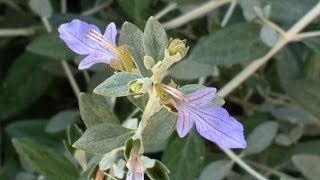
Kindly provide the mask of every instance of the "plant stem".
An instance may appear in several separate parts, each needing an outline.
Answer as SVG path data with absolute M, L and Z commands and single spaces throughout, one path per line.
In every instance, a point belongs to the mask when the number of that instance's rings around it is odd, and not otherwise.
M 68 0 L 60 0 L 61 13 L 64 14 L 67 12 L 67 2 L 66 1 Z
M 177 8 L 177 3 L 169 3 L 167 6 L 156 14 L 154 16 L 155 18 L 159 20 L 159 19 L 171 11 Z
M 228 9 L 228 10 L 223 19 L 221 23 L 221 27 L 225 27 L 231 17 L 231 16 L 233 13 L 237 4 L 237 1 L 235 1 L 231 3 L 229 8 Z
M 162 24 L 165 29 L 171 29 L 176 28 L 185 24 L 194 19 L 199 18 L 205 15 L 211 11 L 223 5 L 236 1 L 237 0 L 212 0 L 208 2 L 203 4 L 199 7 L 190 11 L 190 12 L 184 14 L 178 17 Z
M 232 151 L 228 149 L 222 149 L 222 152 L 223 150 L 225 154 L 226 154 L 234 161 L 245 170 L 253 176 L 259 180 L 267 180 L 267 178 L 266 178 L 256 171 L 251 167 L 247 164 Z
M 35 32 L 33 28 L 29 27 L 27 28 L 19 28 L 11 29 L 7 28 L 3 29 L 0 29 L 0 36 L 6 36 L 4 37 L 15 36 L 30 36 L 35 34 Z
M 310 32 L 300 33 L 300 34 L 296 36 L 295 41 L 299 41 L 303 39 L 308 38 L 319 36 L 320 36 L 320 31 L 313 31 L 315 32 Z
M 281 37 L 271 50 L 265 55 L 255 60 L 244 69 L 236 76 L 223 87 L 218 93 L 221 97 L 225 97 L 226 96 L 230 93 L 249 77 L 257 70 L 263 65 L 289 42 L 295 40 L 295 39 L 299 32 L 309 24 L 313 20 L 320 14 L 320 2 L 314 7 L 303 17 L 285 33 L 285 36 Z

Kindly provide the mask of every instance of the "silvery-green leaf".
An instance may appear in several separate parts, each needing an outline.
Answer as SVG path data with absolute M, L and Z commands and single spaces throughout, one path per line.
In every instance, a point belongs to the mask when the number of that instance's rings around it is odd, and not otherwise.
M 278 34 L 276 30 L 270 26 L 265 24 L 264 24 L 261 29 L 260 33 L 260 37 L 261 39 L 267 46 L 272 47 L 275 45 L 278 40 L 279 35 Z
M 94 89 L 94 92 L 101 95 L 108 96 L 112 96 L 116 97 L 127 96 L 129 95 L 128 84 L 130 82 L 136 79 L 141 78 L 139 75 L 131 73 L 125 72 L 118 72 L 120 73 L 116 73 L 112 76 L 107 79 L 102 83 Z
M 28 167 L 34 171 L 43 175 L 49 179 L 65 179 L 76 180 L 79 175 L 77 170 L 70 161 L 69 161 L 62 155 L 56 152 L 56 151 L 45 146 L 40 145 L 28 139 L 13 139 L 12 141 L 14 146 L 20 157 L 23 162 L 27 163 Z
M 250 22 L 254 20 L 255 19 L 257 15 L 254 9 L 256 7 L 260 8 L 261 6 L 261 1 L 259 0 L 239 0 L 239 3 L 242 9 L 243 14 L 246 20 Z
M 118 147 L 126 145 L 125 144 L 125 143 L 134 133 L 133 131 L 125 128 L 120 125 L 108 123 L 101 123 L 103 124 L 99 124 L 89 127 L 80 138 L 80 139 L 73 144 L 74 147 L 81 149 L 87 152 L 94 153 L 98 153 L 102 154 L 107 153 Z
M 91 126 L 106 122 L 111 123 L 119 123 L 119 121 L 115 114 L 112 111 L 109 106 L 109 104 L 108 100 L 104 96 L 96 94 L 81 93 L 79 97 L 79 107 L 81 116 L 85 123 L 87 127 L 91 127 Z
M 215 69 L 214 66 L 210 65 L 202 64 L 199 63 L 195 60 L 186 59 L 182 59 L 181 62 L 178 63 L 171 68 L 170 69 L 170 75 L 174 77 L 175 78 L 185 80 L 193 79 L 197 79 L 201 77 L 205 77 L 210 75 L 214 73 Z M 192 71 L 187 71 L 187 69 L 192 69 Z
M 99 165 L 99 169 L 104 171 L 110 169 L 115 162 L 116 158 L 117 158 L 117 154 L 119 151 L 119 149 L 115 149 L 110 152 L 105 154 L 101 160 L 100 159 Z
M 313 38 L 308 38 L 303 40 L 302 42 L 312 50 L 317 53 L 319 54 L 320 52 L 320 38 L 318 37 L 311 37 Z
M 203 139 L 199 135 L 192 131 L 191 130 L 186 137 L 182 138 L 175 136 L 171 139 L 167 147 L 164 152 L 162 157 L 162 161 L 168 168 L 173 173 L 170 173 L 170 178 L 173 180 L 182 180 L 180 179 L 189 180 L 193 180 L 198 177 L 202 168 L 205 152 L 205 145 Z M 187 163 L 191 161 L 193 163 Z
M 145 52 L 144 54 L 143 39 L 143 32 L 137 27 L 133 24 L 128 22 L 125 22 L 122 27 L 120 33 L 119 40 L 119 44 L 122 45 L 127 45 L 134 59 L 135 64 L 140 71 L 143 76 L 147 77 L 151 75 L 150 71 L 145 68 L 144 63 L 144 58 Z
M 142 133 L 143 140 L 143 144 L 147 146 L 154 146 L 162 143 L 166 141 L 170 136 L 175 129 L 175 127 L 177 116 L 174 114 L 170 112 L 165 108 L 162 108 L 161 110 L 157 112 L 152 116 L 150 118 L 148 121 L 147 125 Z
M 221 180 L 229 174 L 231 168 L 231 164 L 230 161 L 226 160 L 220 160 L 212 162 L 205 167 L 200 176 L 199 180 Z
M 46 132 L 53 133 L 54 133 L 67 129 L 69 125 L 70 125 L 75 121 L 77 116 L 79 115 L 79 111 L 77 110 L 63 110 L 65 111 L 61 111 L 54 115 L 49 121 L 46 126 Z
M 146 172 L 148 176 L 151 180 L 170 180 L 169 175 L 168 175 L 170 172 L 166 166 L 160 161 L 159 160 L 155 160 L 154 166 L 152 168 L 148 168 L 147 167 Z
M 320 58 L 319 54 L 315 53 L 316 54 L 312 54 L 309 58 L 307 58 L 304 64 L 304 66 L 302 72 L 302 76 L 307 79 L 309 79 L 316 82 L 320 82 L 320 63 L 319 58 Z
M 30 0 L 29 3 L 30 8 L 37 14 L 42 17 L 49 18 L 52 14 L 53 11 L 52 8 L 51 4 L 49 0 Z
M 247 139 L 247 148 L 242 152 L 246 155 L 256 154 L 259 153 L 268 147 L 271 143 L 273 139 L 276 135 L 278 128 L 278 123 L 269 121 L 267 122 L 265 122 L 257 126 L 249 135 Z
M 147 93 L 139 97 L 134 97 L 134 95 L 130 95 L 126 97 L 136 106 L 141 110 L 145 110 L 143 109 L 145 108 L 149 98 L 149 96 Z
M 164 29 L 157 19 L 153 17 L 150 17 L 147 22 L 144 30 L 143 39 L 144 50 L 146 54 L 152 57 L 156 62 L 162 60 L 164 57 L 166 46 L 167 48 L 168 41 L 166 33 Z
M 220 64 L 228 65 L 238 63 L 251 61 L 262 56 L 267 52 L 269 48 L 262 42 L 259 36 L 260 30 L 260 26 L 255 24 L 241 23 L 229 26 L 202 38 L 193 48 L 188 58 L 199 63 L 210 65 L 222 65 Z
M 289 146 L 293 143 L 294 143 L 299 140 L 302 136 L 303 134 L 303 130 L 304 130 L 302 126 L 298 126 L 294 128 L 287 134 L 285 134 L 283 133 L 276 136 L 275 141 L 277 144 L 285 146 Z
M 298 106 L 292 106 L 288 107 L 284 107 L 276 108 L 271 110 L 272 115 L 276 117 L 277 119 L 285 121 L 296 124 L 301 124 L 299 123 L 307 124 L 311 124 L 315 122 L 319 121 L 316 117 L 307 111 Z
M 300 154 L 292 157 L 292 161 L 293 163 L 300 172 L 306 177 L 311 180 L 318 180 L 320 176 L 320 165 L 319 167 L 320 161 L 320 156 L 304 154 Z

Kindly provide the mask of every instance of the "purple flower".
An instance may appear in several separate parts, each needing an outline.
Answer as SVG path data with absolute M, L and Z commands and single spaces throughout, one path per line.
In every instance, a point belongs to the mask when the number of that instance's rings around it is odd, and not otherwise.
M 112 22 L 107 26 L 104 34 L 102 35 L 98 27 L 81 21 L 76 19 L 68 23 L 62 24 L 58 30 L 60 34 L 60 38 L 64 41 L 71 50 L 80 55 L 86 55 L 79 65 L 79 69 L 86 69 L 97 63 L 103 63 L 110 64 L 110 60 L 115 60 L 120 62 L 119 58 L 117 55 L 118 52 L 116 44 L 116 38 L 117 32 L 115 24 Z
M 191 93 L 185 94 L 172 87 L 166 85 L 162 85 L 165 92 L 169 93 L 173 98 L 173 104 L 178 112 L 178 118 L 176 128 L 178 133 L 180 137 L 184 137 L 190 130 L 193 126 L 194 122 L 198 132 L 205 138 L 216 143 L 219 147 L 224 149 L 229 148 L 246 148 L 246 142 L 244 137 L 242 124 L 228 114 L 226 110 L 220 106 L 210 105 L 210 103 L 215 95 L 216 89 L 214 88 L 203 87 Z
M 144 168 L 142 164 L 142 161 L 139 154 L 137 152 L 135 153 L 131 153 L 131 154 L 128 160 L 126 165 L 128 169 L 128 174 L 127 172 L 126 180 L 143 180 L 144 178 Z

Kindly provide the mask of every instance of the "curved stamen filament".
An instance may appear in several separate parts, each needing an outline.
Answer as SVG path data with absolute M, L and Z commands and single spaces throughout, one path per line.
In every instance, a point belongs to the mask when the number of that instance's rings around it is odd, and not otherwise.
M 117 47 L 115 47 L 105 39 L 105 37 L 95 30 L 91 29 L 90 29 L 89 33 L 85 36 L 96 42 L 103 47 L 110 50 L 114 53 L 121 59 L 122 59 L 122 56 L 120 52 L 115 48 Z
M 164 90 L 175 98 L 182 101 L 188 102 L 189 101 L 185 98 L 183 93 L 174 88 L 167 85 L 161 84 Z

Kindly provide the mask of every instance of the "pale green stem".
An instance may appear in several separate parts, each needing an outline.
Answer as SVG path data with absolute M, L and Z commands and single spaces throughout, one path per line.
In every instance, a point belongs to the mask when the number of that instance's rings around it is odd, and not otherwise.
M 199 7 L 188 12 L 182 15 L 167 22 L 165 22 L 163 23 L 163 27 L 166 29 L 171 29 L 179 27 L 193 20 L 201 17 L 205 15 L 215 9 L 223 5 L 236 1 L 237 0 L 212 0 L 203 4 Z
M 296 36 L 295 41 L 301 41 L 303 39 L 315 37 L 320 36 L 320 31 L 313 31 L 315 32 L 310 32 L 300 33 L 300 34 Z
M 76 97 L 78 98 L 76 99 L 79 99 L 80 89 L 76 82 L 76 81 L 73 76 L 70 68 L 68 64 L 64 59 L 63 61 L 62 59 L 61 64 L 66 74 L 72 88 Z M 52 28 L 50 23 L 46 17 L 41 17 L 41 19 L 45 27 L 49 34 L 50 33 L 52 32 Z
M 83 75 L 85 80 L 87 84 L 90 82 L 90 76 L 87 70 L 83 70 Z
M 8 37 L 13 36 L 30 36 L 35 34 L 35 32 L 33 28 L 29 27 L 30 28 L 22 28 L 8 29 L 10 28 L 6 29 L 0 29 L 0 36 Z
M 140 109 L 139 108 L 135 108 L 134 111 L 133 111 L 128 115 L 126 119 L 131 119 L 134 115 L 140 111 Z
M 233 1 L 235 2 L 231 2 L 230 7 L 229 7 L 227 12 L 224 17 L 221 23 L 221 27 L 225 27 L 226 26 L 228 22 L 231 17 L 231 16 L 233 13 L 237 4 L 237 1 Z
M 177 3 L 169 3 L 167 6 L 156 14 L 155 13 L 154 17 L 159 20 L 161 18 L 167 14 L 168 13 L 177 8 Z
M 253 176 L 259 180 L 267 180 L 267 178 L 263 176 L 247 164 L 232 151 L 228 149 L 222 149 L 222 152 L 223 150 L 225 154 L 226 154 L 241 167 Z
M 68 0 L 60 0 L 61 13 L 64 14 L 67 12 L 67 2 L 66 1 Z
M 236 76 L 223 87 L 218 93 L 221 97 L 225 97 L 226 96 L 230 93 L 249 77 L 257 70 L 267 62 L 272 57 L 288 43 L 294 40 L 300 31 L 304 28 L 316 18 L 320 13 L 320 1 L 316 6 L 311 9 L 311 10 L 286 32 L 284 37 L 281 37 L 271 50 L 265 55 L 255 60 L 244 69 Z
M 107 7 L 114 1 L 111 0 L 109 0 L 97 6 L 95 6 L 92 8 L 82 12 L 81 15 L 86 16 L 88 16 L 94 14 Z

